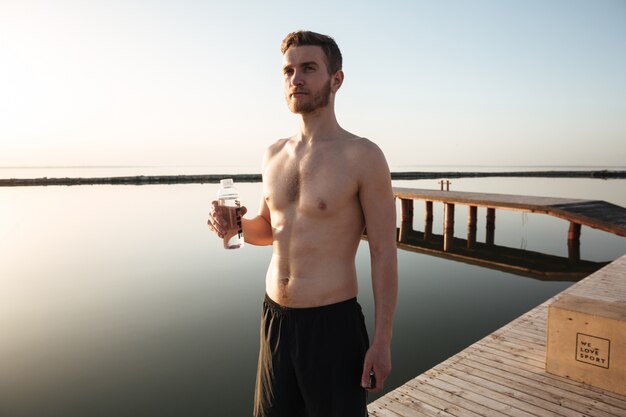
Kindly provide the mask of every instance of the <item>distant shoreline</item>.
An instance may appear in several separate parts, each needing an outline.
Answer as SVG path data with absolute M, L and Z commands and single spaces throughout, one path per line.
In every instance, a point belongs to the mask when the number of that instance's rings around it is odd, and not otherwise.
M 262 181 L 261 174 L 208 174 L 204 175 L 150 175 L 103 177 L 76 177 L 50 178 L 46 177 L 26 179 L 0 179 L 0 187 L 27 186 L 48 186 L 99 185 L 103 184 L 118 185 L 182 184 L 189 183 L 216 183 L 225 178 L 233 178 L 236 182 L 245 183 L 254 183 Z M 552 170 L 548 171 L 459 172 L 393 172 L 391 176 L 393 180 L 443 179 L 448 178 L 510 177 L 561 178 L 622 179 L 626 179 L 626 170 L 603 170 L 559 171 Z

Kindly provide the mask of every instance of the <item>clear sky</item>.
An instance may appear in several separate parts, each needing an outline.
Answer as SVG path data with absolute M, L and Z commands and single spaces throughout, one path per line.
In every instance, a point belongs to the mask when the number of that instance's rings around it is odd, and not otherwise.
M 279 45 L 285 35 L 292 30 L 309 29 L 334 36 L 343 52 L 346 79 L 337 97 L 337 116 L 342 127 L 379 143 L 392 167 L 438 165 L 626 165 L 626 0 L 367 1 L 265 1 L 0 0 L 0 166 L 71 165 L 156 165 L 247 166 L 258 173 L 263 150 L 274 140 L 296 132 L 297 120 L 287 109 L 283 96 Z

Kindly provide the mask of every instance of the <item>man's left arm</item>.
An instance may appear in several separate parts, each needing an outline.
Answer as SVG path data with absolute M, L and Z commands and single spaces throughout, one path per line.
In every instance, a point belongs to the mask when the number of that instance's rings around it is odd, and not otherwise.
M 376 384 L 372 391 L 377 392 L 382 390 L 385 381 L 391 371 L 391 344 L 393 320 L 397 301 L 398 280 L 397 275 L 396 218 L 396 211 L 389 169 L 382 151 L 374 144 L 368 141 L 361 165 L 364 169 L 360 180 L 359 197 L 365 220 L 367 236 L 370 250 L 372 282 L 375 308 L 375 330 L 371 345 L 365 357 L 361 384 L 364 388 L 369 387 L 369 372 L 374 372 Z

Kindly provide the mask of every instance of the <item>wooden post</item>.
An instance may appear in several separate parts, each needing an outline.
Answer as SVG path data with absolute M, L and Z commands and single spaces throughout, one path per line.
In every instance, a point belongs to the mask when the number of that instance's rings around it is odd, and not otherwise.
M 433 217 L 433 201 L 426 201 L 425 208 L 425 223 L 424 240 L 427 241 L 432 237 Z
M 476 241 L 477 219 L 477 206 L 469 206 L 468 217 L 468 224 L 467 247 L 468 249 L 472 249 Z
M 486 225 L 486 245 L 494 245 L 495 239 L 495 219 L 496 215 L 495 212 L 495 208 L 487 208 Z
M 444 224 L 444 251 L 448 251 L 451 247 L 452 248 L 454 236 L 454 204 L 449 203 L 445 203 Z
M 570 222 L 568 233 L 568 252 L 569 262 L 576 263 L 580 261 L 580 242 L 581 228 L 581 224 L 573 222 Z
M 399 242 L 407 242 L 409 235 L 413 230 L 413 199 L 401 199 L 401 224 L 399 238 Z

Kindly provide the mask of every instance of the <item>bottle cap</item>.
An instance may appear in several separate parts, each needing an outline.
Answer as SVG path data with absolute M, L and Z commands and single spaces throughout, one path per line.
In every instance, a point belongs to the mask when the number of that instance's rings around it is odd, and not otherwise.
M 233 179 L 221 179 L 220 182 L 221 187 L 232 187 L 233 185 Z

